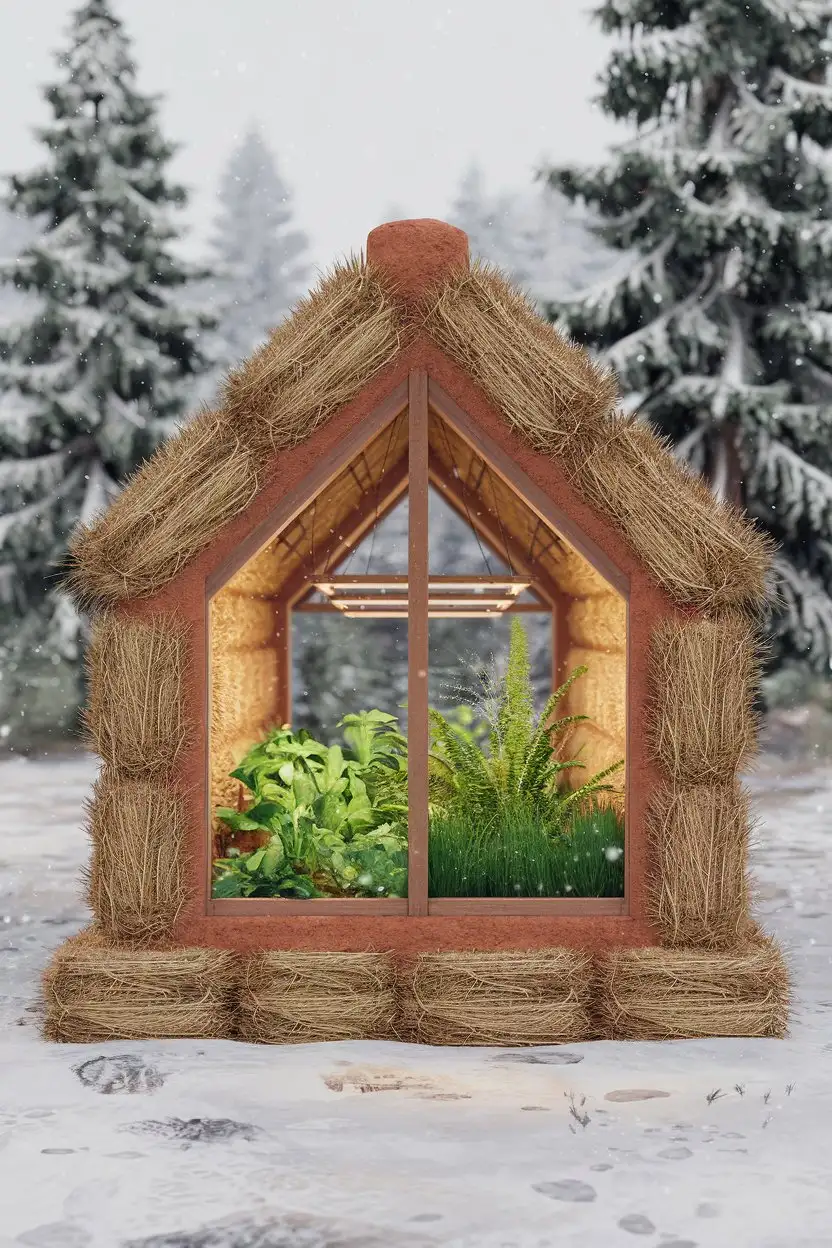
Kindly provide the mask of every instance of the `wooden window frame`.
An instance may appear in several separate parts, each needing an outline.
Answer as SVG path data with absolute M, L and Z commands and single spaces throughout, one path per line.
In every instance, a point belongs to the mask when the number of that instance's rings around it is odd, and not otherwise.
M 415 369 L 339 448 L 339 453 L 307 477 L 247 538 L 205 583 L 207 739 L 205 816 L 206 835 L 211 836 L 210 775 L 210 598 L 283 527 L 290 523 L 352 460 L 368 442 L 406 410 L 408 422 L 407 481 L 395 481 L 386 511 L 407 491 L 408 501 L 408 779 L 408 888 L 408 898 L 328 898 L 303 901 L 282 898 L 212 899 L 212 855 L 208 853 L 206 915 L 215 917 L 364 916 L 455 917 L 472 916 L 627 917 L 630 912 L 630 877 L 628 845 L 630 724 L 629 705 L 630 633 L 629 606 L 629 579 L 579 527 L 495 445 L 423 368 Z M 428 520 L 429 490 L 432 484 L 459 514 L 461 503 L 447 492 L 449 484 L 429 461 L 429 422 L 431 411 L 453 429 L 546 525 L 562 535 L 626 602 L 625 889 L 624 898 L 429 898 L 428 889 L 429 816 L 428 811 L 428 763 L 429 741 L 428 700 L 428 589 L 429 567 Z M 293 578 L 291 598 L 280 602 L 287 629 L 293 604 L 305 593 L 306 572 L 302 578 Z M 563 605 L 553 586 L 544 586 L 544 595 L 552 604 L 553 633 L 563 615 Z M 367 518 L 362 515 L 358 528 L 363 532 Z

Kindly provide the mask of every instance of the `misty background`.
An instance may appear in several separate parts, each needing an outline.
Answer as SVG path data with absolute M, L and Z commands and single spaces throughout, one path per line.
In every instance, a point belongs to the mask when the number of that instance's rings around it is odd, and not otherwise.
M 766 529 L 779 547 L 763 703 L 782 748 L 825 749 L 832 744 L 832 227 L 830 216 L 832 101 L 828 62 L 831 4 L 756 0 L 739 10 L 718 0 L 694 0 L 679 13 L 636 0 L 519 0 L 514 4 L 396 0 L 200 3 L 193 0 L 41 0 L 0 13 L 0 172 L 4 177 L 0 230 L 0 748 L 24 750 L 73 737 L 81 704 L 87 623 L 57 583 L 72 532 L 108 506 L 132 471 L 203 401 L 215 401 L 224 375 L 263 340 L 333 261 L 360 250 L 373 226 L 398 217 L 439 216 L 467 230 L 473 254 L 500 266 L 547 317 L 617 371 L 624 406 L 667 437 L 677 455 Z M 381 692 L 345 640 L 324 631 L 295 655 L 305 717 L 338 688 L 361 703 Z M 431 548 L 463 566 L 479 566 L 478 547 L 437 511 Z M 465 639 L 447 636 L 440 665 L 449 687 L 461 681 Z M 383 670 L 400 669 L 391 637 Z

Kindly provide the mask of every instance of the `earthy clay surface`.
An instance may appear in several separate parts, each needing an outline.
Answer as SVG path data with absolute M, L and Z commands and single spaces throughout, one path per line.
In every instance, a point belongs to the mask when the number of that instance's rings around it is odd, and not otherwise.
M 398 300 L 407 304 L 416 304 L 427 289 L 435 285 L 452 270 L 469 267 L 468 237 L 462 230 L 439 220 L 427 218 L 392 222 L 380 226 L 370 232 L 367 241 L 367 260 L 386 275 Z
M 462 948 L 519 948 L 561 944 L 600 947 L 657 943 L 657 936 L 645 919 L 645 888 L 648 866 L 644 828 L 647 803 L 660 778 L 647 750 L 645 725 L 648 709 L 647 656 L 651 632 L 661 617 L 680 613 L 649 577 L 621 536 L 578 497 L 557 465 L 520 442 L 470 379 L 426 339 L 412 343 L 392 365 L 303 445 L 277 453 L 264 477 L 268 483 L 246 513 L 228 524 L 213 543 L 184 569 L 181 575 L 155 597 L 125 605 L 124 613 L 146 616 L 162 611 L 179 613 L 192 624 L 187 712 L 195 730 L 180 765 L 180 782 L 189 795 L 191 826 L 191 900 L 183 914 L 177 934 L 183 943 L 240 948 L 317 947 L 331 949 L 393 948 L 404 951 Z M 626 873 L 630 917 L 444 917 L 412 918 L 360 916 L 209 917 L 209 846 L 205 777 L 208 767 L 206 725 L 206 578 L 323 457 L 333 453 L 341 438 L 363 420 L 415 368 L 424 368 L 477 424 L 582 530 L 630 580 L 628 713 L 630 726 L 627 789 Z

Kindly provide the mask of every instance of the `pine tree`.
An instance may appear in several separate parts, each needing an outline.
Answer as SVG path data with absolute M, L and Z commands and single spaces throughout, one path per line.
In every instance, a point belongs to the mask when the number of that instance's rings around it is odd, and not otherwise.
M 61 698 L 74 710 L 82 635 L 81 623 L 57 586 L 68 538 L 77 523 L 89 521 L 116 494 L 120 482 L 156 447 L 182 413 L 203 361 L 197 338 L 208 319 L 185 319 L 175 297 L 192 275 L 170 249 L 177 235 L 169 210 L 184 205 L 185 191 L 167 180 L 165 167 L 174 150 L 158 131 L 155 99 L 139 93 L 127 35 L 106 0 L 89 0 L 73 14 L 67 49 L 58 55 L 59 79 L 44 91 L 52 119 L 38 134 L 48 153 L 41 168 L 11 179 L 9 205 L 16 214 L 32 219 L 42 230 L 5 271 L 4 278 L 36 302 L 32 315 L 7 330 L 0 365 L 0 659 L 3 711 L 17 718 L 16 699 L 44 700 L 62 672 Z
M 451 209 L 451 221 L 467 232 L 472 257 L 483 259 L 501 269 L 537 301 L 571 293 L 595 279 L 610 267 L 611 254 L 589 230 L 586 211 L 569 203 L 564 196 L 547 187 L 530 191 L 489 193 L 479 166 L 472 165 L 463 178 Z
M 220 212 L 215 223 L 211 261 L 217 275 L 209 294 L 219 322 L 213 351 L 221 368 L 225 369 L 247 356 L 290 311 L 307 286 L 310 269 L 306 254 L 309 242 L 302 231 L 292 228 L 293 212 L 291 194 L 279 174 L 275 158 L 258 131 L 252 128 L 231 156 L 219 189 Z
M 601 238 L 626 257 L 622 270 L 586 295 L 550 308 L 550 315 L 615 368 L 630 403 L 674 442 L 678 456 L 708 477 L 716 493 L 744 506 L 782 547 L 776 561 L 781 599 L 772 624 L 776 658 L 799 657 L 828 672 L 832 654 L 832 182 L 827 152 L 832 144 L 832 93 L 827 70 L 832 3 L 821 0 L 605 0 L 595 12 L 605 31 L 620 37 L 604 78 L 600 105 L 612 118 L 635 125 L 635 137 L 621 144 L 603 168 L 549 170 L 549 183 L 601 213 Z

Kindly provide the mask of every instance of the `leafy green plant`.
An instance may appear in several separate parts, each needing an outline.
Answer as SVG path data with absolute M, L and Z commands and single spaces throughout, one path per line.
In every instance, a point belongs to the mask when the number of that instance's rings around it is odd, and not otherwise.
M 429 857 L 429 892 L 432 897 L 606 897 L 624 896 L 624 830 L 622 817 L 615 807 L 589 802 L 579 808 L 572 807 L 561 834 L 553 836 L 532 811 L 522 805 L 505 807 L 498 825 L 487 827 L 458 807 L 447 813 L 438 812 L 431 818 Z
M 550 697 L 539 715 L 535 715 L 526 630 L 516 616 L 512 621 L 508 665 L 503 679 L 485 676 L 477 709 L 488 726 L 488 751 L 481 749 L 469 727 L 461 728 L 433 708 L 430 712 L 433 746 L 431 760 L 431 800 L 434 811 L 462 812 L 485 829 L 504 819 L 507 811 L 523 811 L 553 832 L 559 830 L 571 808 L 580 806 L 588 797 L 613 787 L 604 781 L 624 764 L 619 761 L 572 790 L 563 786 L 564 771 L 584 766 L 579 758 L 562 759 L 557 756 L 572 725 L 587 720 L 585 715 L 570 715 L 552 720 L 556 709 L 575 681 L 587 672 L 579 666 Z
M 285 726 L 275 728 L 245 756 L 232 773 L 253 795 L 243 811 L 220 806 L 215 815 L 230 832 L 261 833 L 265 843 L 250 853 L 229 852 L 214 863 L 214 897 L 279 896 L 304 898 L 331 895 L 404 895 L 406 888 L 406 827 L 407 793 L 406 740 L 398 731 L 396 718 L 375 709 L 345 716 L 341 723 L 345 746 L 321 744 L 303 729 L 297 735 Z

